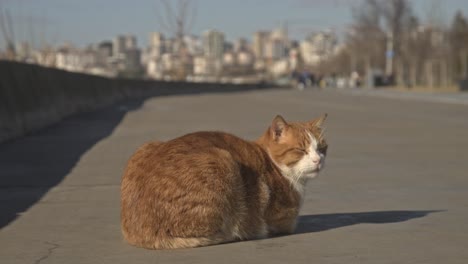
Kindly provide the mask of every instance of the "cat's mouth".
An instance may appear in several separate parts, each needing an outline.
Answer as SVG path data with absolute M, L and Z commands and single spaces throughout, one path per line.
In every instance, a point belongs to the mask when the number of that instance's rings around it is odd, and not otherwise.
M 319 172 L 320 170 L 321 169 L 317 167 L 317 168 L 312 169 L 308 170 L 306 174 L 315 174 Z
M 323 169 L 323 165 L 321 164 L 319 165 L 315 168 L 312 170 L 311 169 L 311 173 L 318 173 L 322 170 L 320 169 Z

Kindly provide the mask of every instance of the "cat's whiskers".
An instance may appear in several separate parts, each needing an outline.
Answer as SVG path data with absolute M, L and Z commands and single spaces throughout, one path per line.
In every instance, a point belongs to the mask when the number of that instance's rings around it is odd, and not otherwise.
M 297 191 L 301 194 L 301 197 L 303 195 L 304 191 L 305 184 L 307 180 L 304 176 L 305 171 L 309 168 L 302 168 L 304 169 L 300 169 L 294 173 L 293 173 L 290 175 L 288 175 L 290 183 L 291 188 Z M 305 182 L 300 182 L 303 181 Z

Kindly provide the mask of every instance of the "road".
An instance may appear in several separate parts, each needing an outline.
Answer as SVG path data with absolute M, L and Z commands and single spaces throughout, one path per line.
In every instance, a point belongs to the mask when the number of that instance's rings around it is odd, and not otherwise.
M 327 91 L 306 91 L 268 90 L 241 93 L 169 96 L 129 101 L 91 113 L 74 116 L 38 133 L 0 145 L 0 260 L 1 264 L 18 263 L 101 263 L 370 263 L 461 263 L 468 263 L 468 109 L 466 105 L 380 97 Z M 330 145 L 326 168 L 318 179 L 309 182 L 297 232 L 287 236 L 186 250 L 154 251 L 131 247 L 122 240 L 119 225 L 119 187 L 122 171 L 128 158 L 139 145 L 150 140 L 166 140 L 197 130 L 221 130 L 249 139 L 256 139 L 267 127 L 275 115 L 280 113 L 288 120 L 309 120 L 325 112 L 329 114 L 326 136 Z

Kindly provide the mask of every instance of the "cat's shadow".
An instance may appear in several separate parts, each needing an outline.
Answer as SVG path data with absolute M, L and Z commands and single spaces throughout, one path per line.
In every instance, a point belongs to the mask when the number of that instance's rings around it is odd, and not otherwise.
M 344 227 L 361 224 L 387 224 L 405 222 L 413 219 L 425 217 L 433 213 L 443 212 L 447 210 L 399 210 L 397 211 L 384 211 L 362 212 L 342 213 L 307 215 L 302 215 L 298 218 L 295 232 L 291 234 L 281 234 L 273 237 L 258 239 L 256 241 L 263 245 L 259 247 L 272 247 L 280 244 L 277 239 L 297 235 L 310 233 L 321 232 Z M 215 245 L 213 247 L 234 243 L 242 243 L 242 241 L 236 241 L 230 243 Z M 273 241 L 270 239 L 276 239 Z
M 345 213 L 324 214 L 316 215 L 303 215 L 299 217 L 296 229 L 294 234 L 300 234 L 318 232 L 359 224 L 385 224 L 403 222 L 417 218 L 421 218 L 433 213 L 441 212 L 444 210 L 429 210 L 425 211 L 419 210 L 421 211 L 383 211 L 367 212 Z

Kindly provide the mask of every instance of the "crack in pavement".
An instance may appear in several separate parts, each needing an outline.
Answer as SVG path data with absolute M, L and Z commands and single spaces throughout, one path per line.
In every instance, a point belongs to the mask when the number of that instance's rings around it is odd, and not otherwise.
M 34 264 L 38 264 L 42 262 L 44 260 L 50 257 L 54 250 L 60 247 L 60 245 L 46 241 L 43 243 L 51 246 L 53 247 L 48 248 L 48 250 L 47 254 L 38 259 L 34 262 Z

